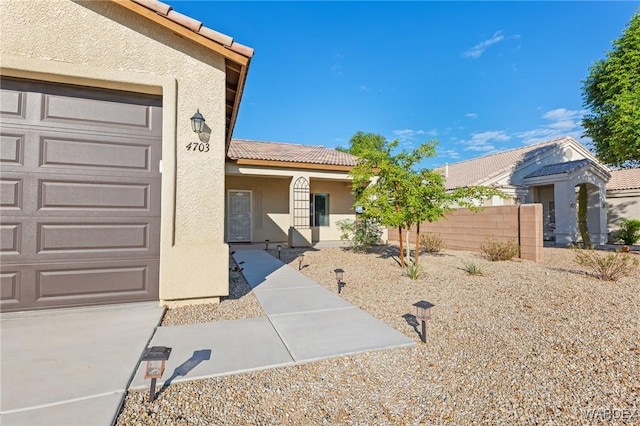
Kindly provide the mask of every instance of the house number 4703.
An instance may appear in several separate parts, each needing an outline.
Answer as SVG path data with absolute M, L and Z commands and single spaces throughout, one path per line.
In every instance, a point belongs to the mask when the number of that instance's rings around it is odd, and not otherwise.
M 198 143 L 189 143 L 186 147 L 187 150 L 202 152 L 209 152 L 209 143 L 205 143 L 202 142 Z

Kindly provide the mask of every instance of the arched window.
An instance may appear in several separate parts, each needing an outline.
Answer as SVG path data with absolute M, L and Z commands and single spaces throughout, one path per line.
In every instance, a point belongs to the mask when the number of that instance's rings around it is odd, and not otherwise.
M 310 201 L 309 184 L 306 178 L 300 176 L 294 183 L 293 193 L 294 201 L 294 228 L 310 228 Z

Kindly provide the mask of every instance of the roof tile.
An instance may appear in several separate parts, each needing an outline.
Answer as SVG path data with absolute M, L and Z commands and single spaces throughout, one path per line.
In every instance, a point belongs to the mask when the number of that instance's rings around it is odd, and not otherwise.
M 225 34 L 216 31 L 204 26 L 201 22 L 190 17 L 177 12 L 170 5 L 154 0 L 130 0 L 155 12 L 197 33 L 206 38 L 222 45 L 226 47 L 230 50 L 241 55 L 251 58 L 254 53 L 254 49 L 233 41 L 233 38 Z
M 202 22 L 196 20 L 188 16 L 182 14 L 174 10 L 170 10 L 167 15 L 167 18 L 195 32 L 199 32 L 199 31 L 202 26 Z
M 446 188 L 451 189 L 476 185 L 514 169 L 520 164 L 538 156 L 572 139 L 565 137 L 519 148 L 513 149 L 447 165 L 448 173 L 446 180 Z M 436 169 L 444 174 L 445 168 L 441 167 Z
M 152 0 L 131 0 L 149 9 L 153 10 L 158 13 L 166 16 L 172 9 L 172 6 L 166 4 L 158 1 Z
M 347 153 L 328 148 L 295 144 L 275 142 L 268 142 L 239 139 L 232 139 L 227 156 L 232 160 L 245 159 L 302 163 L 323 165 L 346 166 L 353 166 L 357 164 L 357 157 Z
M 607 190 L 615 190 L 636 189 L 640 189 L 640 168 L 635 168 L 631 169 L 611 170 L 611 178 L 607 185 Z

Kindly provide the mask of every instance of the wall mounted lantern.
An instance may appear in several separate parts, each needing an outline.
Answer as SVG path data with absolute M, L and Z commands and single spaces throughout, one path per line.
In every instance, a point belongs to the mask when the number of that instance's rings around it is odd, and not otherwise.
M 192 116 L 190 120 L 191 120 L 192 130 L 196 133 L 202 133 L 202 132 L 204 128 L 205 119 L 198 109 L 196 113 Z
M 142 356 L 141 360 L 146 361 L 145 372 L 145 379 L 151 379 L 149 398 L 152 403 L 155 398 L 155 394 L 156 380 L 162 377 L 165 367 L 165 363 L 169 358 L 172 348 L 161 346 L 155 346 L 150 348 L 146 348 Z
M 423 300 L 413 304 L 416 308 L 416 318 L 420 320 L 422 324 L 421 341 L 426 344 L 426 321 L 431 319 L 431 313 L 430 309 L 435 305 Z
M 334 270 L 336 277 L 338 288 L 338 293 L 340 294 L 343 286 L 347 284 L 343 282 L 344 270 L 340 268 Z

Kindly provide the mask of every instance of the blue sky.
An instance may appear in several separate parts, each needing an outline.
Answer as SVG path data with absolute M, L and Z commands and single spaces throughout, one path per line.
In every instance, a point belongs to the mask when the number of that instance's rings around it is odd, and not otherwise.
M 425 162 L 422 166 L 433 167 L 567 135 L 576 138 L 588 146 L 589 141 L 581 138 L 580 119 L 584 113 L 581 86 L 593 62 L 604 57 L 613 40 L 619 37 L 636 9 L 640 8 L 640 1 L 612 2 L 552 2 L 251 2 L 169 1 L 175 10 L 202 21 L 206 26 L 234 37 L 236 41 L 255 49 L 234 134 L 236 138 L 296 143 L 329 147 L 348 146 L 349 139 L 357 131 L 378 133 L 390 140 L 398 138 L 406 149 L 428 140 L 438 139 L 438 156 Z

